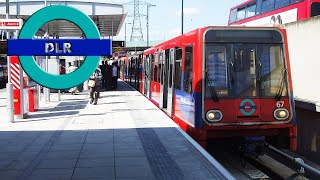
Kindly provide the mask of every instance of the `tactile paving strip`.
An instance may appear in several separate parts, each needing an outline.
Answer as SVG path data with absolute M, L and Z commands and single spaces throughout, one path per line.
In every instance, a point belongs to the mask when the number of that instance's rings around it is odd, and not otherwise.
M 177 164 L 168 153 L 165 147 L 161 142 L 155 131 L 151 128 L 138 128 L 137 131 L 145 152 L 152 171 L 156 179 L 166 179 L 182 180 L 184 176 L 182 172 Z

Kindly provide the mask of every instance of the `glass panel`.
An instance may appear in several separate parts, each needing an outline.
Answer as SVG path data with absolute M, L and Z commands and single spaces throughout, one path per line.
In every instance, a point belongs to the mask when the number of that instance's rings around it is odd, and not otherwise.
M 158 78 L 157 82 L 160 83 L 160 81 L 162 73 L 162 62 L 160 56 L 162 54 L 159 54 L 158 59 L 159 65 L 158 74 Z
M 305 0 L 291 0 L 290 3 L 292 4 L 304 1 Z
M 182 66 L 182 49 L 178 48 L 176 48 L 175 67 L 175 84 L 174 82 L 175 87 L 173 88 L 180 90 L 181 90 L 181 82 Z
M 256 66 L 255 53 L 256 55 L 256 46 L 254 45 L 238 45 L 235 47 L 235 51 L 234 53 L 235 57 L 234 61 L 235 69 L 235 96 L 238 97 L 257 97 L 258 95 L 257 87 Z
M 169 88 L 172 88 L 172 77 L 173 71 L 172 67 L 173 69 L 173 64 L 170 63 L 169 72 L 170 73 L 169 76 Z
M 229 23 L 232 23 L 236 21 L 237 19 L 237 9 L 233 9 L 235 10 L 231 10 L 230 13 L 230 18 L 229 16 L 230 20 L 229 18 Z
M 245 18 L 245 10 L 246 12 L 245 7 L 244 9 L 238 10 L 237 15 L 237 20 L 241 20 Z
M 315 2 L 311 4 L 311 17 L 317 16 L 320 15 L 320 3 L 319 2 Z
M 212 95 L 210 91 L 215 91 L 218 96 L 218 97 L 227 96 L 231 95 L 230 91 L 232 87 L 228 77 L 228 64 L 230 61 L 230 54 L 231 46 L 229 45 L 215 45 L 212 43 L 208 43 L 206 47 L 206 97 L 211 97 Z
M 283 51 L 280 45 L 259 45 L 259 54 L 258 56 L 261 61 L 262 66 L 261 69 L 261 96 L 266 97 L 275 97 L 279 92 L 281 84 L 286 78 L 286 74 L 284 77 L 284 71 L 285 67 L 284 62 Z M 287 87 L 285 86 L 285 87 L 282 93 L 282 96 L 287 96 Z M 285 85 L 288 83 L 286 82 L 285 81 Z
M 156 82 L 157 81 L 158 67 L 156 64 L 154 68 L 154 72 L 153 75 L 154 73 L 153 80 L 154 81 Z
M 263 0 L 262 5 L 262 11 L 261 9 L 262 13 L 268 12 L 274 10 L 274 8 L 275 0 Z
M 256 4 L 249 6 L 246 8 L 247 13 L 246 11 L 246 16 L 247 18 L 250 17 L 254 16 L 256 12 Z
M 193 46 L 187 46 L 186 49 L 185 53 L 184 70 L 184 91 L 188 93 L 191 93 L 192 91 L 192 76 L 193 78 L 192 70 L 193 52 Z
M 276 9 L 286 6 L 288 6 L 290 2 L 290 0 L 275 0 L 275 7 Z

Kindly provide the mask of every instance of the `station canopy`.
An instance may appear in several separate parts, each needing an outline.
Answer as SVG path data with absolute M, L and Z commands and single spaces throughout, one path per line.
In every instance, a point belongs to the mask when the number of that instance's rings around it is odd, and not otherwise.
M 97 26 L 99 30 L 102 37 L 117 36 L 121 28 L 127 14 L 124 9 L 123 5 L 114 3 L 118 1 L 106 0 L 85 0 L 87 1 L 79 0 L 47 0 L 47 6 L 54 5 L 66 5 L 71 6 L 78 9 L 91 17 Z M 9 13 L 11 19 L 23 19 L 25 23 L 25 21 L 35 12 L 45 6 L 44 0 L 10 0 Z M 48 32 L 50 36 L 69 37 L 81 37 L 83 34 L 81 30 L 77 26 L 70 22 L 65 20 L 56 20 L 48 23 L 47 26 Z M 6 5 L 5 0 L 0 1 L 0 18 L 6 18 Z M 46 27 L 42 26 L 37 33 L 36 36 L 44 36 L 46 31 Z

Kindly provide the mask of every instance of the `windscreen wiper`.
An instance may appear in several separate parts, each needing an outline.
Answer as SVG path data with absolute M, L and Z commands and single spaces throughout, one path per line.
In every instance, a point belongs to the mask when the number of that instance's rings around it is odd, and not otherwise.
M 282 98 L 282 93 L 285 86 L 285 85 L 287 78 L 287 69 L 285 69 L 282 77 L 281 80 L 280 86 L 278 91 L 275 97 L 275 100 L 278 101 Z
M 211 80 L 208 75 L 208 72 L 204 73 L 206 74 L 207 85 L 208 83 L 207 87 L 209 87 L 209 90 L 211 95 L 214 102 L 218 102 L 219 101 L 216 90 L 215 89 L 213 86 L 210 85 L 212 85 Z M 209 85 L 211 86 L 208 86 Z

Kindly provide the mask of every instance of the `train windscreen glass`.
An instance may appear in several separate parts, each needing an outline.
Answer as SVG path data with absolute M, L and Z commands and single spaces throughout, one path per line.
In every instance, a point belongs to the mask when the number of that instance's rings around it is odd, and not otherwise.
M 280 33 L 276 31 L 249 31 L 229 30 L 232 32 L 219 32 L 216 30 L 207 31 L 205 46 L 205 98 L 214 98 L 254 98 L 265 97 L 280 98 L 288 95 L 285 60 L 282 38 Z M 224 38 L 223 34 L 227 35 Z

